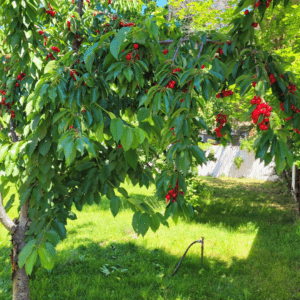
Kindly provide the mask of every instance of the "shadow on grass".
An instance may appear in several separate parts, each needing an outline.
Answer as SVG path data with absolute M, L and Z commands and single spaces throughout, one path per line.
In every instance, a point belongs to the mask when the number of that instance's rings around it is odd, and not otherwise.
M 58 252 L 58 259 L 52 273 L 42 269 L 37 272 L 35 281 L 31 281 L 32 300 L 47 299 L 67 300 L 76 299 L 82 300 L 115 299 L 148 299 L 223 300 L 256 299 L 293 300 L 300 299 L 300 243 L 296 225 L 288 208 L 289 196 L 281 194 L 282 187 L 263 184 L 250 183 L 246 186 L 230 186 L 230 181 L 212 179 L 213 195 L 211 200 L 204 200 L 195 221 L 199 224 L 209 223 L 213 226 L 221 226 L 228 230 L 243 232 L 255 230 L 256 236 L 246 259 L 232 258 L 230 262 L 208 256 L 204 249 L 204 264 L 200 266 L 200 243 L 192 246 L 199 249 L 199 255 L 188 253 L 174 277 L 170 277 L 180 258 L 161 249 L 149 249 L 135 244 L 127 237 L 122 238 L 123 242 L 103 242 L 97 243 L 85 237 L 80 240 L 84 245 Z M 0 268 L 0 299 L 9 300 L 11 295 L 10 268 L 6 274 Z M 0 247 L 0 261 L 8 264 L 9 247 Z M 69 231 L 68 235 L 75 236 L 76 232 Z M 264 191 L 267 186 L 269 193 Z M 90 226 L 88 221 L 84 226 Z
M 96 243 L 88 239 L 80 239 L 83 244 L 75 248 L 59 251 L 55 267 L 51 273 L 41 268 L 36 275 L 36 279 L 30 282 L 32 300 L 48 299 L 67 300 L 76 299 L 80 300 L 113 299 L 205 299 L 233 299 L 268 299 L 293 300 L 300 299 L 299 283 L 300 277 L 300 243 L 294 226 L 282 229 L 278 225 L 278 230 L 259 230 L 247 259 L 238 259 L 233 256 L 231 264 L 221 260 L 204 255 L 204 264 L 200 265 L 200 243 L 192 246 L 199 249 L 199 255 L 188 253 L 174 277 L 170 277 L 181 257 L 167 253 L 162 249 L 150 249 L 135 245 L 132 241 L 100 243 Z M 0 291 L 0 299 L 10 300 L 11 291 L 9 271 L 1 277 Z M 4 254 L 9 255 L 9 247 L 0 248 L 1 262 L 9 263 Z M 109 275 L 105 275 L 104 265 Z
M 252 229 L 256 229 L 262 226 L 267 226 L 281 222 L 280 224 L 293 223 L 295 219 L 292 210 L 293 201 L 291 195 L 287 193 L 286 189 L 280 184 L 269 182 L 262 183 L 260 182 L 249 182 L 240 186 L 236 181 L 229 178 L 224 179 L 212 178 L 206 177 L 205 182 L 209 183 L 209 188 L 211 192 L 211 199 L 199 199 L 198 206 L 195 207 L 195 217 L 193 221 L 204 224 L 208 223 L 212 226 L 221 226 L 234 231 L 238 230 L 249 225 Z

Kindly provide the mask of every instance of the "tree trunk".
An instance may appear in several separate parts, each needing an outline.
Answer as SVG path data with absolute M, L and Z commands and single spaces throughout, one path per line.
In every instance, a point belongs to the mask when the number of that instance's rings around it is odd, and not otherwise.
M 14 234 L 11 235 L 11 239 L 13 247 L 11 254 L 12 271 L 11 278 L 13 286 L 13 300 L 30 300 L 29 279 L 24 266 L 23 266 L 21 270 L 18 266 L 18 256 L 21 251 L 26 244 L 25 241 L 26 236 L 25 233 L 28 229 L 30 220 L 28 213 L 29 202 L 27 201 L 25 205 L 21 209 L 19 219 L 15 220 L 15 222 L 17 225 L 17 229 Z

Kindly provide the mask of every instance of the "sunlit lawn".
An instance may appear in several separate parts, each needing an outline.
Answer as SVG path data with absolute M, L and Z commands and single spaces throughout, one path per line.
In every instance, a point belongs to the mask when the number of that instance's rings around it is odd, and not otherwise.
M 104 198 L 99 206 L 94 205 L 85 207 L 82 212 L 76 212 L 78 219 L 74 221 L 69 221 L 67 226 L 68 238 L 57 246 L 58 255 L 55 267 L 51 273 L 42 268 L 38 273 L 35 280 L 30 283 L 32 299 L 148 299 L 265 299 L 300 299 L 300 236 L 296 234 L 297 226 L 291 207 L 292 199 L 290 194 L 282 193 L 285 189 L 281 184 L 255 180 L 243 179 L 201 177 L 212 186 L 213 195 L 211 200 L 202 199 L 202 204 L 194 220 L 189 222 L 180 219 L 176 226 L 170 219 L 170 228 L 162 227 L 154 234 L 151 230 L 145 238 L 137 237 L 132 228 L 132 212 L 125 206 L 115 219 L 111 214 L 108 201 Z M 0 226 L 0 299 L 11 300 L 11 291 L 9 257 L 10 242 L 4 230 Z M 203 236 L 205 238 L 204 257 L 204 265 L 200 264 L 200 244 L 196 244 L 191 248 L 174 277 L 170 276 L 189 244 Z M 125 185 L 131 196 L 143 198 L 154 195 L 154 187 L 148 189 Z M 10 217 L 14 217 L 15 209 L 10 212 Z

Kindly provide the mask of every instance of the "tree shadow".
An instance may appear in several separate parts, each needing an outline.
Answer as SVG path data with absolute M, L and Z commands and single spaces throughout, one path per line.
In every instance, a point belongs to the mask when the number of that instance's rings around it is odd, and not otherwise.
M 199 251 L 188 252 L 177 272 L 172 278 L 171 275 L 182 256 L 170 254 L 161 248 L 152 249 L 136 244 L 134 238 L 126 234 L 117 242 L 104 241 L 96 242 L 89 238 L 76 239 L 76 243 L 83 243 L 76 247 L 72 245 L 59 251 L 56 264 L 52 272 L 42 269 L 37 272 L 35 280 L 30 282 L 32 300 L 47 299 L 67 300 L 130 299 L 146 299 L 223 300 L 256 299 L 293 300 L 300 299 L 300 239 L 297 233 L 297 225 L 287 206 L 289 195 L 283 193 L 283 188 L 273 183 L 251 182 L 246 186 L 233 185 L 230 180 L 211 178 L 213 193 L 212 200 L 201 200 L 203 205 L 194 221 L 200 225 L 209 223 L 211 227 L 221 226 L 228 230 L 242 233 L 256 231 L 256 236 L 244 260 L 233 256 L 226 261 L 209 255 L 209 243 L 214 237 L 205 234 L 204 263 L 200 264 L 200 244 L 194 245 Z M 10 269 L 5 273 L 0 269 L 0 299 L 11 300 Z M 8 264 L 9 247 L 0 245 L 0 266 Z M 68 231 L 68 237 L 76 236 L 77 232 Z M 87 222 L 83 225 L 88 228 L 91 224 Z M 239 238 L 235 234 L 232 238 Z
M 209 188 L 211 195 L 208 199 L 199 197 L 198 206 L 195 207 L 195 217 L 193 221 L 203 224 L 209 223 L 212 226 L 221 226 L 231 230 L 237 230 L 250 224 L 258 228 L 266 223 L 286 222 L 288 223 L 294 220 L 292 209 L 293 201 L 291 195 L 287 193 L 287 189 L 279 183 L 258 181 L 252 180 L 246 184 L 242 184 L 242 179 L 240 179 L 241 184 L 237 184 L 236 179 L 226 178 L 227 179 L 213 178 L 206 177 L 204 182 L 209 182 Z

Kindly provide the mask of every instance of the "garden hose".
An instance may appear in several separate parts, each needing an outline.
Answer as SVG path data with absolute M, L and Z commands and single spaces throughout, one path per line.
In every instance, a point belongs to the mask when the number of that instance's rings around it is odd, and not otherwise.
M 186 250 L 178 264 L 174 271 L 171 275 L 172 277 L 175 274 L 181 264 L 181 263 L 189 249 L 193 244 L 197 243 L 201 243 L 201 264 L 203 264 L 203 260 L 204 244 L 204 237 L 203 237 L 199 240 L 197 240 L 191 243 Z

